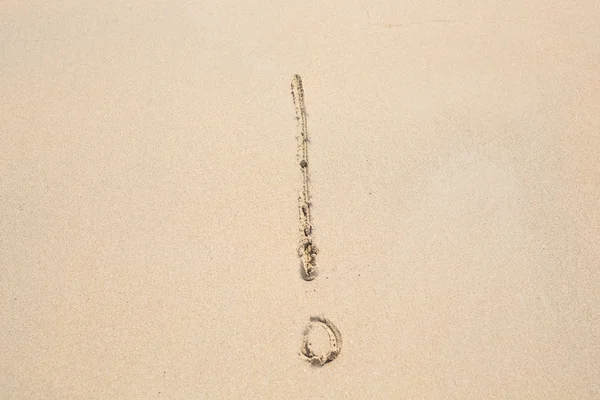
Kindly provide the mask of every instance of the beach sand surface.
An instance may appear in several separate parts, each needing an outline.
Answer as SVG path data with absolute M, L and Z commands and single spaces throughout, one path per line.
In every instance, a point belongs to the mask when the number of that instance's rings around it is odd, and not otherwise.
M 0 399 L 600 399 L 600 4 L 596 1 L 424 1 L 157 1 L 0 1 Z M 318 278 L 308 283 L 300 277 L 298 202 L 301 174 L 296 155 L 298 132 L 290 87 L 294 73 L 302 76 L 308 121 L 311 205 Z M 300 358 L 303 331 L 312 315 L 331 319 L 344 339 L 338 358 L 318 368 Z

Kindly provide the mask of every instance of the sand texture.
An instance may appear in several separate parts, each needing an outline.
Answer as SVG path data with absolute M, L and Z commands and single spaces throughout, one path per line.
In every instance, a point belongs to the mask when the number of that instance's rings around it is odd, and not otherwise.
M 0 0 L 0 399 L 600 399 L 600 30 L 598 1 L 337 1 L 79 1 Z M 298 104 L 290 92 L 295 74 L 301 75 L 307 131 L 307 167 L 300 164 Z M 303 180 L 309 183 L 309 215 L 302 220 Z M 301 271 L 312 266 L 316 274 L 307 282 Z

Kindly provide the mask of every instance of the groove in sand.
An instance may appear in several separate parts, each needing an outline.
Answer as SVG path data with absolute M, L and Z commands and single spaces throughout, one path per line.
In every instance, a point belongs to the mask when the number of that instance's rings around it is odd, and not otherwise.
M 311 208 L 309 186 L 309 182 L 308 135 L 306 111 L 304 101 L 304 92 L 300 75 L 294 75 L 292 80 L 291 87 L 296 114 L 296 118 L 298 126 L 298 144 L 297 155 L 302 177 L 302 186 L 299 198 L 300 243 L 298 251 L 302 266 L 302 275 L 305 280 L 309 281 L 314 279 L 316 275 L 316 255 L 318 251 L 312 239 L 313 227 L 311 217 Z

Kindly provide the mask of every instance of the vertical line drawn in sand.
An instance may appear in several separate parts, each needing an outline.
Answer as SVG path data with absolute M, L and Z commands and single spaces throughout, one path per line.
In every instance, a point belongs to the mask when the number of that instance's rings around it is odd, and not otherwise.
M 314 316 L 310 318 L 310 322 L 304 331 L 301 349 L 301 356 L 307 361 L 316 366 L 321 366 L 334 360 L 338 356 L 341 351 L 342 345 L 342 338 L 340 332 L 331 321 L 323 316 Z M 310 341 L 309 340 L 309 335 L 314 328 L 320 327 L 326 330 L 329 337 L 329 350 L 321 354 L 317 354 L 312 350 Z
M 311 217 L 311 208 L 309 188 L 309 182 L 308 137 L 306 111 L 304 101 L 304 92 L 300 75 L 294 75 L 291 84 L 291 91 L 295 108 L 298 131 L 298 142 L 297 155 L 302 177 L 302 186 L 299 200 L 300 244 L 298 250 L 298 254 L 301 259 L 302 270 L 302 277 L 307 281 L 313 280 L 316 276 L 316 257 L 318 250 L 313 241 L 312 236 L 313 229 Z

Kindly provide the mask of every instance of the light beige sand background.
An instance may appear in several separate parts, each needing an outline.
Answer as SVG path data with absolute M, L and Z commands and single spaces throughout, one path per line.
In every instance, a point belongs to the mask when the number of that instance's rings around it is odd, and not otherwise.
M 598 1 L 510 2 L 280 1 L 0 1 L 0 399 L 267 399 L 516 398 L 529 399 L 600 398 L 600 7 Z M 308 284 L 299 276 L 297 202 L 299 173 L 296 161 L 295 120 L 289 85 L 293 73 L 303 76 L 308 107 L 314 219 L 320 277 Z M 323 313 L 335 322 L 345 337 L 341 356 L 323 368 L 312 368 L 298 357 L 302 331 L 310 315 Z

